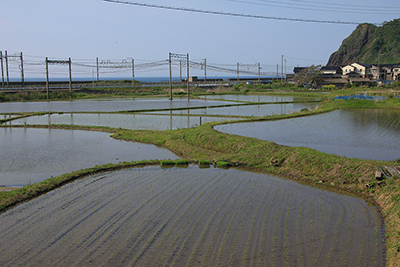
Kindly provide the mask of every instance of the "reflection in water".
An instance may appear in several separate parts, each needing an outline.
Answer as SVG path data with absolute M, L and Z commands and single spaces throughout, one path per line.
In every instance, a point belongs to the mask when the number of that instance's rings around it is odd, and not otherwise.
M 128 263 L 137 266 L 236 266 L 385 266 L 384 229 L 378 218 L 376 209 L 369 206 L 364 200 L 306 186 L 269 175 L 254 173 L 232 169 L 224 170 L 215 168 L 201 169 L 196 167 L 163 169 L 157 166 L 102 173 L 85 177 L 0 214 L 0 240 L 6 242 L 2 247 L 1 266 L 17 265 L 22 266 L 30 265 L 38 266 L 51 260 L 51 265 L 84 266 L 89 262 L 93 266 L 124 266 Z
M 219 101 L 207 101 L 194 99 L 188 102 L 186 98 L 176 98 L 172 101 L 168 100 L 168 98 L 152 98 L 142 99 L 142 98 L 134 100 L 123 98 L 115 100 L 108 99 L 106 100 L 84 100 L 62 101 L 30 102 L 19 102 L 1 103 L 0 108 L 0 113 L 25 112 L 74 112 L 83 111 L 90 112 L 105 111 L 109 112 L 133 110 L 148 109 L 158 109 L 173 108 L 192 107 L 218 105 L 223 105 L 227 102 Z
M 108 163 L 115 163 L 125 161 L 135 161 L 153 159 L 176 159 L 177 157 L 168 150 L 159 148 L 153 145 L 142 144 L 111 139 L 108 133 L 72 130 L 46 129 L 20 128 L 0 128 L 0 142 L 2 145 L 2 153 L 0 153 L 0 185 L 19 186 L 28 184 L 29 182 L 36 183 L 51 177 L 78 170 Z
M 187 111 L 187 114 L 181 114 L 184 116 L 177 116 L 172 110 L 168 114 L 162 115 L 143 115 L 135 114 L 137 115 L 123 114 L 79 114 L 81 113 L 73 114 L 54 114 L 50 116 L 34 116 L 13 121 L 13 125 L 22 125 L 26 124 L 31 125 L 58 124 L 64 124 L 90 126 L 103 126 L 115 128 L 120 128 L 136 130 L 146 129 L 153 130 L 161 130 L 187 128 L 196 127 L 201 124 L 201 115 L 192 117 L 191 115 L 192 111 Z M 232 120 L 232 118 L 218 117 L 203 117 L 203 123 L 207 122 Z
M 303 146 L 313 148 L 328 153 L 355 158 L 382 160 L 394 160 L 400 158 L 400 118 L 400 112 L 388 110 L 338 110 L 327 114 L 275 121 L 271 121 L 226 125 L 216 126 L 217 130 L 228 133 L 258 138 L 264 140 L 272 141 L 279 144 L 293 146 Z

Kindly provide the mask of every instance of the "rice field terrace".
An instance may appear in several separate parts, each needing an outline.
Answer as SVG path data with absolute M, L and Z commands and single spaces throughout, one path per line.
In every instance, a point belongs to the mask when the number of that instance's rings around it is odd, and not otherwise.
M 122 141 L 111 138 L 109 133 L 74 130 L 50 129 L 22 128 L 16 128 L 8 127 L 6 128 L 0 128 L 0 141 L 2 154 L 0 152 L 0 185 L 11 186 L 22 186 L 35 183 L 66 173 L 109 163 L 116 163 L 126 161 L 134 161 L 158 159 L 178 159 L 176 155 L 166 149 L 157 147 L 153 145 Z
M 197 127 L 203 123 L 218 121 L 223 121 L 236 120 L 240 118 L 228 117 L 204 116 L 193 116 L 186 111 L 186 115 L 165 114 L 161 115 L 137 114 L 125 114 L 105 113 L 89 114 L 77 113 L 49 114 L 19 118 L 5 123 L 5 125 L 50 125 L 54 124 L 94 126 L 103 126 L 115 128 L 120 128 L 134 130 L 140 130 L 144 129 L 153 130 L 172 130 L 176 129 Z
M 355 158 L 381 160 L 395 160 L 400 158 L 400 122 L 400 110 L 394 110 L 371 109 L 363 110 L 355 110 L 343 109 L 320 115 L 274 121 L 267 121 L 247 123 L 240 123 L 220 125 L 215 127 L 216 130 L 227 133 L 257 138 L 263 140 L 271 141 L 282 145 L 310 147 L 326 153 Z
M 264 95 L 208 95 L 189 100 L 185 97 L 175 97 L 172 102 L 165 97 L 149 98 L 116 98 L 64 101 L 0 103 L 0 144 L 3 152 L 0 156 L 0 185 L 23 187 L 18 190 L 0 193 L 0 266 L 297 266 L 398 266 L 400 246 L 400 179 L 376 180 L 374 175 L 380 165 L 398 166 L 400 121 L 398 92 L 387 91 L 388 99 L 380 101 L 333 100 L 334 96 L 361 91 L 357 89 L 329 94 L 298 93 L 295 97 L 284 91 L 280 96 Z M 250 169 L 217 168 L 209 163 L 219 166 L 242 166 Z M 179 167 L 167 167 L 179 161 L 186 164 Z M 370 93 L 381 95 L 383 91 L 379 88 Z M 201 168 L 187 162 L 201 164 Z
M 192 107 L 215 105 L 224 105 L 228 103 L 221 101 L 206 101 L 193 99 L 187 102 L 187 98 L 174 98 L 174 102 L 165 97 L 154 97 L 152 98 L 133 98 L 129 99 L 125 98 L 107 99 L 88 99 L 82 100 L 60 101 L 26 102 L 9 102 L 1 103 L 0 108 L 0 113 L 48 112 L 95 112 L 99 111 L 108 112 L 113 112 L 131 110 L 158 109 Z
M 162 169 L 158 165 L 97 174 L 81 179 L 27 202 L 23 203 L 0 214 L 0 266 L 205 266 L 385 266 L 384 230 L 380 216 L 376 209 L 370 207 L 362 199 L 306 186 L 269 175 L 234 169 L 204 168 L 195 167 Z

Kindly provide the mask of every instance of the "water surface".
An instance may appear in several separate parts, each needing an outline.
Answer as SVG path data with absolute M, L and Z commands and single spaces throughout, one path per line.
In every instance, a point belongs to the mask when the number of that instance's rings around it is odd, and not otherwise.
M 34 116 L 19 119 L 7 122 L 6 125 L 41 125 L 62 124 L 73 125 L 96 126 L 102 126 L 135 130 L 160 130 L 189 128 L 196 127 L 204 123 L 216 121 L 221 121 L 234 120 L 234 118 L 214 117 L 200 116 L 186 116 L 190 112 L 184 111 L 183 116 L 163 115 L 150 115 L 128 114 L 72 114 L 58 114 Z
M 77 111 L 88 112 L 102 111 L 109 112 L 145 109 L 163 109 L 170 108 L 193 107 L 215 105 L 223 105 L 227 103 L 223 101 L 208 101 L 195 99 L 188 101 L 187 98 L 174 98 L 172 102 L 166 98 L 138 98 L 134 99 L 122 98 L 116 99 L 99 99 L 83 100 L 61 101 L 31 102 L 12 102 L 0 103 L 0 113 L 29 112 L 44 112 L 48 111 L 59 112 L 79 112 Z
M 52 176 L 55 177 L 62 174 L 82 169 L 110 163 L 116 163 L 126 161 L 135 161 L 155 159 L 177 159 L 178 157 L 170 151 L 151 145 L 122 141 L 111 138 L 109 133 L 73 130 L 45 129 L 23 128 L 0 128 L 0 141 L 2 154 L 0 152 L 0 185 L 13 186 L 21 186 L 42 181 Z
M 227 133 L 251 137 L 274 142 L 279 144 L 291 146 L 301 146 L 313 148 L 328 153 L 354 158 L 381 160 L 394 160 L 400 158 L 400 111 L 382 110 L 337 110 L 332 112 L 318 115 L 284 120 L 225 125 L 215 126 L 217 130 Z
M 384 233 L 377 211 L 369 206 L 361 199 L 321 190 L 271 176 L 232 169 L 226 170 L 212 168 L 200 169 L 196 167 L 164 169 L 155 166 L 102 173 L 78 180 L 0 214 L 0 242 L 2 249 L 0 266 L 44 266 L 49 265 L 86 266 L 293 266 L 385 266 Z
M 275 104 L 253 105 L 244 105 L 225 107 L 210 108 L 198 109 L 190 110 L 190 114 L 206 115 L 241 116 L 255 116 L 257 117 L 262 116 L 275 115 L 286 114 L 294 112 L 298 112 L 303 109 L 316 109 L 314 108 L 320 104 L 316 103 L 294 103 L 292 104 Z M 179 111 L 171 111 L 175 114 L 181 114 L 186 111 L 177 110 Z M 161 111 L 159 112 L 150 112 L 154 114 L 166 113 Z
M 259 102 L 288 102 L 299 101 L 303 101 L 306 99 L 311 100 L 309 99 L 316 100 L 318 99 L 314 98 L 316 99 L 309 98 L 289 96 L 283 96 L 261 95 L 210 95 L 212 96 L 206 95 L 208 96 L 201 96 L 199 97 L 203 99 L 226 100 L 234 101 Z

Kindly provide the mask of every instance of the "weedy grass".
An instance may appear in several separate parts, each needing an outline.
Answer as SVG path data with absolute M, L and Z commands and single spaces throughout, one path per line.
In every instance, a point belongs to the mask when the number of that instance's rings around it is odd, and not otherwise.
M 174 166 L 176 164 L 175 161 L 171 160 L 164 160 L 160 162 L 161 166 Z
M 374 175 L 379 165 L 396 166 L 398 162 L 381 161 L 354 159 L 328 154 L 304 147 L 289 147 L 266 141 L 222 133 L 213 129 L 214 125 L 223 124 L 227 122 L 214 122 L 204 124 L 196 128 L 161 131 L 145 130 L 136 131 L 103 127 L 80 127 L 68 125 L 48 126 L 41 126 L 45 128 L 58 128 L 106 131 L 113 133 L 112 137 L 117 139 L 154 144 L 169 149 L 177 155 L 191 162 L 217 162 L 217 166 L 228 164 L 265 172 L 316 186 L 323 186 L 341 192 L 349 192 L 363 197 L 373 204 L 379 206 L 385 220 L 387 266 L 400 266 L 400 219 L 400 179 L 395 178 L 381 182 L 376 182 Z M 4 192 L 0 194 L 0 211 L 18 203 L 24 201 L 51 190 L 63 184 L 86 175 L 102 171 L 136 166 L 144 163 L 125 163 L 120 164 L 110 164 L 80 171 L 47 180 L 41 183 L 25 187 L 12 192 Z M 321 104 L 317 109 L 312 111 L 270 116 L 239 121 L 248 122 L 266 120 L 276 120 L 321 114 L 343 108 L 389 108 L 400 109 L 400 98 L 391 98 L 381 101 L 359 100 L 333 100 L 334 96 L 361 92 L 366 89 L 334 91 L 330 94 L 322 97 Z M 176 161 L 151 162 L 163 165 L 176 164 Z M 384 91 L 376 90 L 375 94 L 384 94 Z M 273 165 L 271 159 L 275 159 Z
M 199 160 L 198 164 L 201 165 L 210 165 L 211 164 L 210 160 Z

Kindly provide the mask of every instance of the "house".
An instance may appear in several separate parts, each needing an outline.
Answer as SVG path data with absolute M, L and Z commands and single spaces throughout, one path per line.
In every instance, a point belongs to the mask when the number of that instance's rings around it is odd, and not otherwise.
M 306 67 L 296 67 L 293 69 L 294 75 L 301 73 L 305 68 L 306 70 Z
M 394 66 L 392 70 L 393 74 L 393 80 L 396 81 L 400 81 L 400 64 L 398 64 Z
M 327 75 L 342 75 L 343 71 L 341 67 L 339 66 L 324 66 L 326 67 L 322 67 L 321 70 L 322 74 Z
M 371 68 L 373 66 L 369 65 L 366 65 L 361 63 L 355 62 L 342 68 L 344 78 L 351 78 L 351 77 L 355 78 L 359 77 L 366 78 L 372 78 L 373 76 Z
M 400 77 L 400 64 L 384 64 L 380 65 L 372 65 L 371 69 L 372 71 L 373 79 L 376 80 L 396 81 L 399 81 Z

